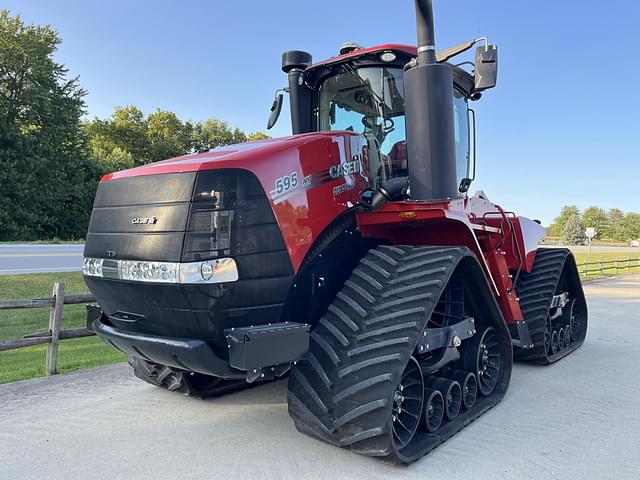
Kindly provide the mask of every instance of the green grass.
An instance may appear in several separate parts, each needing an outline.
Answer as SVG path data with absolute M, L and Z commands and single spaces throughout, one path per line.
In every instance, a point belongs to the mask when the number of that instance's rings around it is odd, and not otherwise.
M 640 259 L 640 255 L 636 253 L 625 252 L 617 253 L 592 253 L 590 257 L 588 253 L 584 253 L 574 253 L 579 270 L 583 278 L 593 278 L 605 276 L 614 276 L 619 274 L 640 273 L 640 260 L 631 263 L 632 267 L 630 268 L 621 268 L 617 271 L 613 268 L 604 271 L 604 273 L 590 271 L 588 275 L 583 275 L 584 268 L 583 264 L 586 262 L 592 263 L 594 262 L 629 259 Z M 589 265 L 589 270 L 599 268 L 599 265 Z M 614 267 L 616 264 L 603 264 L 603 267 Z
M 77 271 L 68 273 L 52 273 L 0 276 L 0 300 L 14 300 L 50 297 L 55 281 L 65 282 L 65 294 L 73 294 L 84 293 L 88 291 L 81 274 Z M 107 346 L 95 336 L 85 338 L 65 340 L 60 342 L 58 370 L 64 372 L 114 363 L 126 360 L 125 355 Z M 36 377 L 44 375 L 46 344 L 9 351 L 0 352 L 0 383 L 4 383 Z M 0 342 L 20 338 L 27 334 L 48 330 L 49 308 L 40 309 L 0 310 Z M 86 309 L 84 305 L 65 305 L 61 329 L 82 327 L 86 325 Z

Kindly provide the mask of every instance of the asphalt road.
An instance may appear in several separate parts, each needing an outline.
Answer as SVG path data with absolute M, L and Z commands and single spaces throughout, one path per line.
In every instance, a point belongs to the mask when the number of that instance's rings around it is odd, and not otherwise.
M 471 480 L 512 479 L 621 480 L 638 478 L 640 454 L 640 398 L 637 379 L 640 360 L 640 275 L 593 282 L 586 287 L 590 311 L 590 329 L 584 346 L 552 367 L 515 365 L 510 389 L 504 401 L 423 459 L 408 467 L 394 467 L 315 441 L 296 432 L 288 416 L 286 404 L 286 379 L 217 399 L 203 401 L 160 390 L 135 379 L 125 364 L 0 386 L 0 479 L 46 478 L 51 479 L 171 479 L 175 478 L 276 479 L 467 479 Z
M 60 245 L 48 244 L 0 244 L 0 274 L 17 274 L 43 272 L 57 272 L 80 271 L 82 267 L 82 257 L 84 245 L 80 244 L 64 244 Z

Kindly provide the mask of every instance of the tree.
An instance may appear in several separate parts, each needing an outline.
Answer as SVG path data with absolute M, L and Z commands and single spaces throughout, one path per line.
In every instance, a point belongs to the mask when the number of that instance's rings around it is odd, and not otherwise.
M 84 123 L 83 126 L 91 142 L 91 148 L 95 162 L 104 166 L 108 166 L 117 158 L 116 164 L 132 163 L 126 166 L 142 165 L 151 161 L 151 143 L 148 136 L 148 121 L 141 110 L 134 106 L 116 107 L 111 117 L 105 120 L 97 119 Z M 127 161 L 130 157 L 131 162 Z
M 97 171 L 88 156 L 88 142 L 80 127 L 80 118 L 83 113 L 85 91 L 79 86 L 77 78 L 68 78 L 67 68 L 53 60 L 53 55 L 61 41 L 57 33 L 49 26 L 25 25 L 19 17 L 12 17 L 4 9 L 0 14 L 0 240 L 48 238 L 52 237 L 73 238 L 83 235 L 88 221 L 95 190 Z
M 608 211 L 607 218 L 607 236 L 612 239 L 621 241 L 625 241 L 625 234 L 623 225 L 624 213 L 620 209 L 614 208 Z
M 192 139 L 192 148 L 197 151 L 200 150 L 206 150 L 217 147 L 246 141 L 246 136 L 241 130 L 237 129 L 232 130 L 227 122 L 213 118 L 210 118 L 203 122 L 198 122 L 193 126 Z
M 588 227 L 595 228 L 596 234 L 595 238 L 602 238 L 605 231 L 606 231 L 608 222 L 607 214 L 605 210 L 596 206 L 591 206 L 585 210 L 582 216 L 583 226 Z
M 258 132 L 251 133 L 246 136 L 246 140 L 249 141 L 254 141 L 270 139 L 271 137 L 266 134 L 262 132 L 258 131 Z
M 561 236 L 562 242 L 570 245 L 583 244 L 586 240 L 585 230 L 580 219 L 578 215 L 572 214 L 568 219 L 564 226 Z
M 547 228 L 549 236 L 560 236 L 564 230 L 564 228 L 570 217 L 574 215 L 580 218 L 580 212 L 577 206 L 573 205 L 563 206 L 559 216 L 555 218 L 553 223 Z
M 620 227 L 620 235 L 624 241 L 636 239 L 640 239 L 640 214 L 631 212 L 628 212 L 624 217 L 621 222 Z
M 183 123 L 173 112 L 163 111 L 158 108 L 155 112 L 149 115 L 147 119 L 147 135 L 149 143 L 149 157 L 150 161 L 157 161 L 185 154 L 191 149 L 191 136 L 193 128 L 189 122 Z

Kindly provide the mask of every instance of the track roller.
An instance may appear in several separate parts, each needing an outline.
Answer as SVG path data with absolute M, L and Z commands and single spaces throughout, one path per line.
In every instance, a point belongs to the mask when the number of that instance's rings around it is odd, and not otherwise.
M 552 331 L 551 340 L 550 351 L 552 354 L 556 354 L 559 350 L 559 334 L 557 330 Z
M 456 370 L 449 376 L 454 380 L 455 380 L 460 384 L 462 391 L 462 406 L 467 410 L 472 408 L 476 401 L 478 390 L 478 385 L 476 377 L 474 373 L 460 370 Z
M 558 348 L 560 349 L 564 349 L 565 347 L 565 332 L 564 328 L 560 328 L 558 331 Z
M 428 387 L 439 390 L 444 399 L 445 409 L 445 415 L 448 420 L 452 420 L 456 418 L 460 411 L 462 399 L 462 392 L 460 384 L 456 381 L 442 378 L 436 378 L 432 377 L 426 379 L 425 383 Z
M 442 423 L 444 415 L 444 399 L 439 390 L 436 390 L 427 388 L 424 392 L 424 400 L 425 398 L 423 416 L 425 429 L 429 432 L 433 432 L 437 431 Z

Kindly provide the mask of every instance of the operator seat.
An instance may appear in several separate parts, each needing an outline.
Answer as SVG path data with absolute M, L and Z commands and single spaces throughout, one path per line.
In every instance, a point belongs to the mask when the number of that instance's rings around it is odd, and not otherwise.
M 392 177 L 399 177 L 408 175 L 406 141 L 398 141 L 393 146 L 387 157 L 390 167 Z

